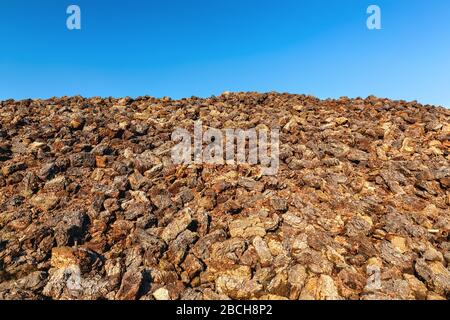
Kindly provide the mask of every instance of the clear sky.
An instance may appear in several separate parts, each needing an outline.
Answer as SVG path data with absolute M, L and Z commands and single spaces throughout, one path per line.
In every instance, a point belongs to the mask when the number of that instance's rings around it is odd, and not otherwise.
M 311 94 L 321 98 L 347 96 L 352 97 L 374 95 L 398 99 L 413 100 L 450 107 L 450 0 L 164 0 L 129 0 L 125 1 L 87 0 L 0 0 L 0 99 L 44 98 L 67 95 L 100 96 L 137 96 L 141 95 L 181 97 L 217 95 L 224 91 L 274 91 Z M 379 5 L 382 11 L 382 30 L 369 31 L 366 26 L 366 9 L 371 4 Z M 66 9 L 71 3 L 81 7 L 81 30 L 69 31 L 66 27 Z

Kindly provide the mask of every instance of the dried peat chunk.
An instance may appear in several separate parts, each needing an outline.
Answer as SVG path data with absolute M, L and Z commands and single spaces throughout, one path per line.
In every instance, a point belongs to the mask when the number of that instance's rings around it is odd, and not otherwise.
M 302 265 L 307 266 L 309 271 L 313 273 L 320 274 L 330 274 L 333 269 L 333 263 L 326 259 L 322 253 L 315 250 L 309 249 L 306 244 L 300 244 L 296 241 L 292 246 L 291 253 L 296 262 Z
M 282 272 L 278 273 L 270 282 L 267 287 L 267 291 L 271 294 L 288 297 L 289 295 L 290 289 L 290 285 L 288 281 L 288 276 L 286 272 L 282 271 Z
M 229 229 L 231 237 L 239 237 L 248 238 L 256 236 L 264 237 L 266 234 L 266 230 L 261 224 L 260 218 L 255 217 L 251 218 L 241 219 L 235 220 L 229 223 Z
M 8 165 L 2 167 L 2 172 L 5 177 L 12 175 L 13 173 L 27 169 L 27 165 L 23 162 L 19 162 L 14 164 Z
M 309 278 L 304 287 L 300 295 L 299 300 L 342 300 L 342 297 L 339 295 L 334 279 L 327 275 L 322 275 L 319 277 L 315 277 Z
M 166 245 L 163 240 L 156 236 L 150 233 L 146 230 L 141 229 L 137 229 L 133 232 L 132 237 L 133 243 L 138 244 L 144 248 L 145 249 L 154 249 L 158 248 L 158 251 L 164 251 L 166 247 Z M 153 253 L 156 254 L 156 251 Z
M 302 229 L 306 226 L 306 222 L 304 218 L 298 216 L 291 213 L 287 213 L 282 216 L 282 218 L 284 223 L 289 225 L 295 228 Z
M 82 244 L 85 232 L 87 227 L 88 221 L 88 217 L 84 211 L 75 210 L 66 213 L 62 213 L 63 215 L 62 221 L 59 222 L 55 228 L 55 238 L 58 246 L 71 246 L 75 244 Z
M 77 265 L 70 265 L 63 268 L 54 269 L 52 273 L 50 273 L 49 279 L 42 292 L 43 296 L 49 297 L 55 300 L 62 299 L 75 299 L 80 293 L 81 289 L 81 281 L 80 270 Z
M 69 123 L 69 127 L 72 129 L 77 130 L 81 130 L 83 127 L 85 123 L 85 121 L 82 117 L 78 116 L 74 116 L 70 121 Z
M 43 295 L 53 299 L 70 300 L 93 300 L 104 299 L 108 293 L 107 285 L 109 284 L 98 275 L 86 277 L 81 277 L 80 272 L 77 266 L 70 266 L 63 269 L 57 269 L 53 271 L 43 291 Z
M 409 249 L 407 243 L 406 238 L 397 236 L 391 236 L 389 240 L 394 247 L 401 253 L 405 253 L 405 252 L 409 251 Z
M 219 229 L 212 232 L 204 236 L 199 238 L 199 239 L 195 244 L 192 249 L 192 253 L 198 258 L 202 260 L 207 260 L 210 256 L 210 249 L 212 245 L 217 242 L 222 242 L 226 240 L 227 236 L 225 230 Z
M 308 277 L 308 274 L 305 267 L 301 265 L 297 264 L 295 265 L 289 269 L 288 276 L 288 282 L 290 285 L 290 293 L 289 298 L 293 300 L 297 300 L 305 284 Z
M 175 217 L 173 221 L 166 227 L 164 229 L 161 234 L 161 238 L 167 243 L 170 241 L 175 239 L 178 235 L 179 234 L 188 228 L 189 226 L 193 221 L 191 214 L 187 211 L 185 211 L 181 216 L 177 217 Z
M 396 298 L 403 300 L 411 300 L 415 299 L 414 293 L 409 285 L 408 281 L 404 280 L 394 279 L 389 279 L 381 282 L 381 290 L 377 291 L 386 295 L 387 299 L 391 299 Z
M 70 163 L 72 167 L 81 167 L 94 168 L 96 165 L 96 157 L 92 153 L 86 152 L 79 152 L 81 153 L 77 153 L 70 156 Z
M 422 238 L 426 235 L 426 230 L 420 225 L 415 224 L 412 219 L 407 216 L 397 213 L 389 213 L 384 217 L 385 223 L 384 230 L 390 233 L 413 237 Z
M 57 247 L 52 249 L 51 262 L 51 266 L 58 269 L 67 267 L 73 265 L 77 265 L 79 264 L 79 260 L 75 253 L 75 252 L 76 251 L 71 248 L 67 247 Z
M 12 153 L 11 149 L 11 145 L 10 145 L 3 143 L 0 142 L 0 161 L 6 161 L 10 159 L 11 159 L 13 153 Z
M 132 221 L 144 216 L 150 216 L 151 219 L 147 222 L 152 223 L 157 223 L 156 218 L 152 213 L 152 207 L 150 203 L 148 202 L 141 202 L 132 200 L 124 205 L 121 206 L 124 208 L 124 218 L 127 220 Z
M 310 173 L 306 174 L 301 178 L 302 183 L 306 186 L 309 187 L 316 189 L 320 189 L 321 188 L 323 183 L 324 183 L 323 179 L 322 179 L 314 174 L 308 174 Z
M 151 151 L 147 150 L 142 153 L 142 154 L 138 155 L 134 161 L 134 165 L 136 169 L 137 170 L 142 174 L 143 174 L 147 171 L 153 168 L 157 165 L 161 164 L 161 160 L 154 154 Z
M 141 174 L 137 171 L 134 172 L 134 173 L 130 175 L 128 179 L 132 190 L 138 190 L 141 188 L 149 182 L 147 178 L 146 178 Z
M 262 192 L 264 189 L 264 184 L 262 183 L 249 178 L 242 178 L 238 180 L 238 185 L 244 188 L 249 191 L 251 191 Z
M 107 167 L 109 158 L 105 156 L 100 156 L 96 155 L 95 157 L 96 161 L 96 167 L 99 168 L 105 168 Z
M 347 223 L 346 228 L 346 235 L 350 237 L 365 236 L 367 236 L 370 232 L 372 228 L 372 222 L 369 220 L 358 216 L 353 218 Z
M 434 292 L 430 291 L 429 293 L 428 291 L 427 300 L 433 301 L 431 300 L 438 301 L 443 301 L 447 300 L 446 298 Z
M 338 125 L 342 125 L 346 124 L 349 120 L 345 117 L 339 117 L 335 119 L 335 121 Z
M 58 173 L 59 169 L 56 165 L 56 164 L 52 162 L 53 163 L 48 163 L 43 165 L 39 171 L 38 174 L 39 178 L 43 180 L 44 181 L 51 179 Z
M 262 266 L 269 266 L 272 262 L 273 257 L 272 257 L 271 253 L 267 244 L 261 237 L 257 236 L 258 237 L 255 237 L 253 241 L 253 245 L 258 255 L 261 265 Z
M 404 274 L 403 276 L 408 283 L 408 284 L 414 295 L 417 300 L 426 300 L 427 298 L 427 294 L 428 290 L 425 284 L 419 280 L 414 276 L 409 274 Z
M 356 162 L 368 161 L 370 158 L 370 154 L 361 150 L 353 149 L 348 153 L 347 157 L 349 161 Z
M 120 210 L 120 206 L 118 200 L 114 198 L 109 198 L 104 201 L 103 205 L 106 211 L 111 214 L 116 212 L 116 211 Z
M 238 267 L 219 274 L 215 282 L 216 290 L 219 294 L 223 294 L 233 299 L 249 299 L 257 297 L 257 295 L 261 295 L 263 289 L 262 285 L 251 279 L 252 275 L 250 267 L 245 266 L 240 266 Z
M 55 208 L 58 204 L 60 199 L 55 195 L 52 193 L 48 193 L 46 194 L 40 194 L 33 196 L 30 200 L 30 204 L 34 207 L 43 211 L 49 211 Z
M 288 206 L 286 201 L 283 199 L 279 197 L 273 197 L 270 201 L 270 203 L 273 209 L 280 212 L 285 212 L 288 210 Z
M 117 258 L 116 259 L 112 259 L 106 260 L 105 265 L 105 269 L 107 280 L 108 278 L 108 283 L 111 289 L 117 288 L 119 286 L 123 271 L 123 267 L 121 263 L 121 259 Z
M 135 300 L 139 298 L 139 292 L 144 281 L 144 277 L 142 271 L 133 269 L 127 271 L 123 276 L 120 288 L 115 297 L 115 299 L 120 300 Z
M 29 172 L 27 173 L 26 173 L 22 181 L 21 186 L 21 195 L 25 197 L 29 197 L 31 196 L 39 190 L 40 183 L 39 179 L 34 173 L 30 172 Z
M 423 259 L 418 259 L 415 265 L 415 269 L 417 273 L 426 283 L 429 289 L 439 294 L 443 294 L 444 295 L 450 293 L 450 271 L 440 262 L 435 261 L 431 262 L 427 262 Z
M 99 262 L 99 258 L 95 253 L 82 249 L 76 249 L 68 247 L 58 247 L 52 249 L 50 277 L 43 291 L 43 295 L 55 299 L 97 299 L 101 297 L 106 293 L 105 289 L 106 282 L 102 281 L 99 276 L 93 279 L 86 278 L 86 274 L 92 271 L 93 265 Z
M 91 150 L 92 151 L 90 152 L 96 156 L 103 156 L 111 154 L 113 152 L 109 145 L 107 144 L 101 143 L 97 145 Z
M 203 271 L 204 267 L 202 262 L 196 257 L 192 254 L 189 254 L 181 265 L 183 269 L 187 272 L 189 279 L 193 279 L 195 277 L 200 274 L 201 271 Z
M 47 273 L 43 271 L 36 271 L 29 274 L 28 275 L 17 280 L 15 282 L 16 287 L 21 289 L 23 290 L 38 291 L 42 289 L 46 284 L 47 282 Z
M 423 258 L 428 261 L 433 261 L 444 262 L 444 258 L 443 254 L 430 245 L 427 250 L 423 253 Z
M 190 245 L 192 245 L 198 238 L 198 234 L 190 231 L 191 230 L 186 230 L 179 234 L 177 238 L 170 243 L 167 253 L 168 260 L 175 265 L 179 265 L 184 259 L 186 255 Z
M 243 255 L 247 247 L 245 240 L 241 238 L 230 238 L 230 239 L 212 244 L 210 251 L 210 257 L 206 260 L 206 264 L 211 267 L 218 270 L 227 270 L 239 264 L 239 261 Z
M 170 298 L 169 291 L 165 288 L 160 288 L 153 292 L 153 297 L 154 295 L 155 300 L 160 300 L 165 301 L 170 300 Z
M 412 253 L 407 252 L 403 253 L 392 245 L 390 242 L 384 241 L 380 244 L 381 258 L 389 264 L 399 267 L 403 270 L 413 270 L 413 265 L 414 257 Z
M 223 208 L 224 210 L 227 214 L 236 215 L 242 212 L 243 208 L 244 208 L 243 204 L 239 201 L 234 200 L 230 199 L 223 204 Z
M 170 193 L 167 190 L 158 188 L 153 188 L 150 192 L 150 199 L 151 201 L 158 209 L 163 210 L 170 207 L 173 203 L 173 202 L 170 197 Z
M 253 215 L 248 217 L 235 219 L 229 222 L 228 226 L 231 237 L 240 237 L 248 239 L 257 236 L 264 237 L 268 231 L 274 230 L 278 227 L 280 218 L 276 215 L 265 217 L 263 216 Z
M 292 159 L 289 163 L 288 167 L 289 167 L 290 170 L 300 170 L 304 168 L 305 166 L 304 161 L 299 159 Z
M 183 205 L 185 205 L 194 199 L 194 193 L 191 189 L 186 187 L 182 187 L 179 191 L 177 196 L 175 198 L 175 202 L 179 202 Z
M 66 268 L 70 266 L 76 265 L 82 273 L 90 272 L 94 264 L 99 264 L 101 259 L 97 254 L 87 249 L 82 248 L 62 247 L 56 247 L 52 249 L 51 261 L 51 265 L 53 268 L 62 269 Z
M 67 178 L 63 176 L 59 176 L 45 183 L 44 188 L 45 191 L 48 192 L 57 192 L 65 190 L 70 183 L 70 182 Z
M 444 258 L 448 266 L 449 264 L 450 266 L 450 252 L 446 252 L 448 253 L 445 253 Z

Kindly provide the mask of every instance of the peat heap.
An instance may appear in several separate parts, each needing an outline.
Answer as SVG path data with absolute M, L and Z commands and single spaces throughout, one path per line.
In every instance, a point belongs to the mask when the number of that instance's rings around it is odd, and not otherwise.
M 0 112 L 0 299 L 429 299 L 449 299 L 450 288 L 450 110 L 418 103 L 374 98 L 323 100 L 308 96 L 287 94 L 225 93 L 218 97 L 175 100 L 146 97 L 115 99 L 68 97 L 46 100 L 2 101 Z M 280 128 L 279 170 L 275 176 L 263 176 L 256 165 L 174 165 L 171 159 L 172 134 L 176 127 L 191 129 L 199 119 L 206 128 Z

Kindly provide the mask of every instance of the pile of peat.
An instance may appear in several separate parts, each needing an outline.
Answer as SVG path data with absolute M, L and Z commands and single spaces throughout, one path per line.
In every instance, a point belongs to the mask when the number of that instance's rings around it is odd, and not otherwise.
M 375 98 L 323 100 L 308 96 L 287 94 L 225 93 L 218 97 L 175 100 L 146 97 L 115 99 L 69 97 L 45 100 L 2 101 L 0 112 L 0 299 L 369 299 L 449 299 L 450 292 L 450 110 L 416 103 Z M 261 176 L 260 167 L 251 165 L 174 165 L 171 158 L 172 134 L 176 127 L 192 128 L 199 119 L 205 128 L 280 128 L 279 171 L 273 176 Z

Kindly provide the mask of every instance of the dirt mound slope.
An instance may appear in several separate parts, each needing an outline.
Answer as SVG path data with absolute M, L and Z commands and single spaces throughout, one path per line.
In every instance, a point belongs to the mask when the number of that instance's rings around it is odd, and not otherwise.
M 225 93 L 218 97 L 175 100 L 146 97 L 114 99 L 72 97 L 46 100 L 2 101 L 0 112 L 0 299 L 448 299 L 450 291 L 450 110 L 416 103 L 375 98 L 359 99 L 320 100 L 310 96 L 270 93 Z M 263 175 L 258 164 L 220 164 L 198 163 L 174 164 L 171 152 L 176 144 L 171 135 L 179 127 L 191 133 L 198 120 L 204 128 L 279 130 L 279 167 L 275 175 Z

